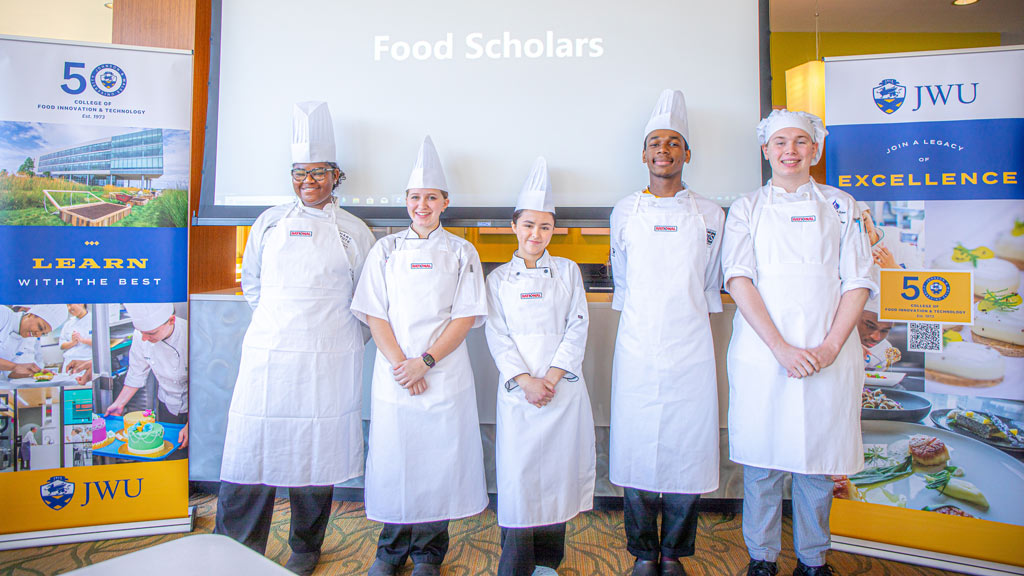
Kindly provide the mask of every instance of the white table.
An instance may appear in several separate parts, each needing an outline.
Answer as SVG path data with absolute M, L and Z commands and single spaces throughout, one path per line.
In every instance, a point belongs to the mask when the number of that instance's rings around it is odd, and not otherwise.
M 232 539 L 222 535 L 203 534 L 188 536 L 127 554 L 67 573 L 78 576 L 140 576 L 166 576 L 201 575 L 222 576 L 233 574 L 245 574 L 249 576 L 269 575 L 294 576 L 290 571 Z

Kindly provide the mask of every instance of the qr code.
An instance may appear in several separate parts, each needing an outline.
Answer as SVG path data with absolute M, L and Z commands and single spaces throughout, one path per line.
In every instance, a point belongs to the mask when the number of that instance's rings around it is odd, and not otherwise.
M 908 325 L 908 351 L 919 352 L 941 352 L 943 343 L 941 324 L 927 323 L 920 323 L 910 322 Z

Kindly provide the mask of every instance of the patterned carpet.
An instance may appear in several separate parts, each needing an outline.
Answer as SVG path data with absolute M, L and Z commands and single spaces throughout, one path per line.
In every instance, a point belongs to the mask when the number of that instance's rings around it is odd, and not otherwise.
M 633 559 L 626 551 L 621 511 L 598 511 L 581 515 L 571 522 L 567 532 L 567 556 L 558 572 L 563 576 L 628 575 Z M 0 552 L 0 576 L 43 576 L 65 572 L 183 536 L 168 535 L 73 544 Z M 360 503 L 336 502 L 316 575 L 363 575 L 372 561 L 380 525 L 366 520 Z M 748 557 L 743 543 L 739 514 L 701 513 L 696 556 L 683 561 L 690 575 L 743 575 Z M 452 522 L 450 551 L 442 570 L 442 576 L 483 576 L 495 574 L 499 555 L 498 530 L 494 512 L 489 510 L 475 517 Z M 944 571 L 830 551 L 830 563 L 844 576 L 871 575 L 939 576 L 952 573 Z M 287 543 L 289 512 L 287 501 L 278 499 L 267 555 L 282 566 L 290 554 Z M 200 494 L 192 498 L 192 504 L 197 506 L 196 533 L 212 533 L 217 503 L 215 496 Z M 797 563 L 792 552 L 791 525 L 788 516 L 784 521 L 783 555 L 780 562 L 780 575 L 788 576 Z M 411 562 L 399 574 L 406 576 L 411 572 Z

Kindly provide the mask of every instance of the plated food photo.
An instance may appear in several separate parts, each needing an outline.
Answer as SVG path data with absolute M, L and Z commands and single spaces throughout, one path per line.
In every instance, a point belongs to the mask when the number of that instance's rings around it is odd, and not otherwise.
M 862 409 L 861 416 L 862 420 L 894 420 L 910 422 L 916 422 L 922 420 L 932 410 L 932 404 L 927 399 L 909 392 L 898 390 L 882 390 L 865 386 L 862 392 Z
M 1024 452 L 1024 424 L 992 413 L 974 410 L 949 409 L 935 411 L 930 414 L 930 418 L 938 427 L 962 434 L 998 448 L 1011 452 Z
M 866 421 L 862 424 L 866 467 L 858 474 L 836 478 L 834 496 L 838 498 L 981 519 L 1024 525 L 1024 499 L 1019 497 L 1024 484 L 1024 464 L 1007 454 L 977 440 L 949 430 L 902 422 Z

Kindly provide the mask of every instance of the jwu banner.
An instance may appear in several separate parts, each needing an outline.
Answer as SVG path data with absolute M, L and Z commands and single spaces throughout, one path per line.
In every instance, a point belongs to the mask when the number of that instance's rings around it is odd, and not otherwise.
M 0 164 L 0 361 L 0 487 L 0 507 L 9 512 L 0 526 L 0 548 L 109 537 L 114 524 L 119 535 L 187 530 L 187 397 L 186 302 L 188 189 L 190 148 L 192 56 L 189 52 L 37 40 L 0 35 Z M 124 307 L 124 302 L 151 304 L 147 307 Z
M 1024 252 L 1024 46 L 965 51 L 902 54 L 826 59 L 827 180 L 860 200 L 863 227 L 872 244 L 875 277 L 887 299 L 867 305 L 858 327 L 866 364 L 862 417 L 866 467 L 864 472 L 837 481 L 833 531 L 836 547 L 872 554 L 904 554 L 905 560 L 979 574 L 1024 573 L 1024 455 L 1024 310 L 1020 296 Z M 917 300 L 935 308 L 956 295 L 970 308 L 955 310 L 962 320 L 914 315 L 921 323 L 911 323 L 894 311 L 913 308 L 892 299 L 914 297 L 914 277 L 924 279 Z

